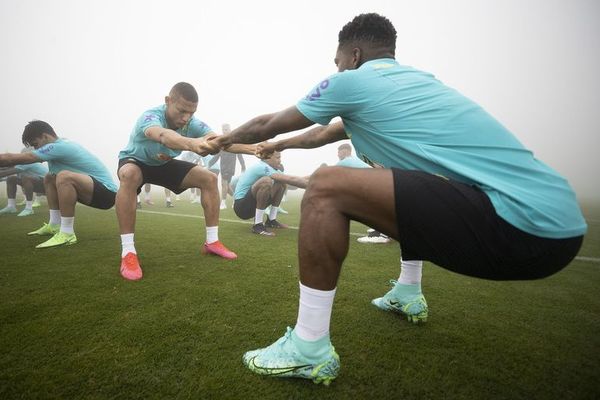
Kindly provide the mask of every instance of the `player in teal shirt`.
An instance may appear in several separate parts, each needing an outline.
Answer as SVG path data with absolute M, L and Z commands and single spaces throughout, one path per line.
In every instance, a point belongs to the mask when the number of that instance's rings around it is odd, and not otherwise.
M 234 211 L 239 218 L 244 219 L 254 218 L 254 223 L 252 229 L 253 233 L 266 236 L 274 236 L 274 233 L 266 228 L 279 229 L 288 227 L 276 220 L 280 204 L 288 184 L 303 188 L 307 185 L 307 179 L 282 173 L 281 154 L 275 151 L 268 159 L 259 162 L 249 167 L 240 176 L 235 186 L 234 196 Z M 263 222 L 265 209 L 270 206 L 266 222 Z
M 296 326 L 274 345 L 244 354 L 244 363 L 258 374 L 301 377 L 327 383 L 337 376 L 340 361 L 329 339 L 330 316 L 338 278 L 347 249 L 350 219 L 358 220 L 399 241 L 403 259 L 409 261 L 427 260 L 457 273 L 493 280 L 519 280 L 544 278 L 561 270 L 576 256 L 587 228 L 574 193 L 565 179 L 534 156 L 503 126 L 477 104 L 442 83 L 432 75 L 401 64 L 395 60 L 396 31 L 389 20 L 377 14 L 361 14 L 341 28 L 335 61 L 339 72 L 324 79 L 294 106 L 279 112 L 254 118 L 228 135 L 215 139 L 212 152 L 232 143 L 257 143 L 286 132 L 302 129 L 315 124 L 328 124 L 336 116 L 342 120 L 276 143 L 275 150 L 290 148 L 311 148 L 350 138 L 360 158 L 376 169 L 321 168 L 313 174 L 304 198 L 299 232 L 300 304 Z M 427 304 L 421 292 L 421 266 L 413 265 L 402 273 L 389 292 L 373 301 L 377 307 L 406 315 L 410 321 L 421 322 L 427 318 Z
M 32 164 L 47 161 L 49 173 L 45 175 L 44 181 L 50 216 L 49 223 L 44 225 L 39 229 L 28 234 L 30 235 L 53 235 L 50 239 L 40 244 L 35 248 L 45 248 L 78 243 L 73 227 L 75 212 L 75 206 L 77 202 L 99 209 L 109 209 L 114 205 L 117 188 L 108 170 L 98 158 L 80 145 L 67 139 L 59 138 L 52 127 L 47 122 L 35 120 L 28 123 L 23 132 L 22 141 L 26 146 L 33 146 L 35 151 L 16 154 L 7 153 L 0 156 L 0 166 L 9 166 L 17 164 Z
M 44 182 L 44 178 L 48 171 L 48 167 L 44 164 L 38 163 L 33 164 L 15 165 L 14 168 L 0 169 L 0 178 L 6 177 L 8 203 L 6 207 L 0 210 L 0 215 L 5 214 L 17 214 L 16 201 L 17 185 L 21 186 L 26 199 L 25 203 L 25 207 L 17 216 L 21 217 L 34 215 L 33 207 L 35 207 L 33 199 L 34 193 L 41 195 L 45 194 Z M 30 150 L 27 147 L 22 153 Z
M 370 166 L 356 157 L 352 156 L 352 148 L 350 144 L 344 143 L 338 147 L 338 156 L 339 160 L 336 164 L 336 166 L 340 166 L 354 168 L 370 168 Z
M 126 148 L 119 153 L 118 177 L 121 182 L 116 201 L 116 209 L 120 227 L 122 248 L 120 271 L 123 278 L 130 280 L 140 280 L 143 274 L 134 244 L 134 238 L 137 196 L 145 183 L 155 184 L 178 194 L 190 188 L 200 189 L 202 193 L 202 203 L 206 225 L 206 241 L 201 247 L 201 252 L 214 254 L 227 259 L 236 259 L 237 255 L 225 247 L 219 240 L 218 232 L 219 210 L 219 195 L 216 175 L 193 163 L 175 159 L 184 149 L 202 155 L 209 154 L 205 145 L 207 139 L 216 136 L 206 124 L 194 117 L 198 103 L 198 94 L 193 86 L 185 82 L 178 82 L 165 98 L 165 104 L 146 111 L 138 118 L 132 131 Z M 229 151 L 238 152 L 254 153 L 254 146 L 234 145 Z

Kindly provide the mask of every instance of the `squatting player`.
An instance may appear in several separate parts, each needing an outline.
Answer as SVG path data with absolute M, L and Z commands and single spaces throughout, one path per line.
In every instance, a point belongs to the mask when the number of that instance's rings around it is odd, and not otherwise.
M 377 14 L 361 14 L 344 26 L 340 32 L 335 62 L 339 72 L 324 79 L 294 106 L 279 112 L 257 117 L 226 135 L 215 138 L 212 152 L 234 143 L 257 143 L 289 131 L 303 129 L 315 123 L 327 124 L 336 116 L 342 121 L 307 132 L 313 147 L 349 138 L 363 161 L 383 168 L 361 169 L 334 167 L 321 167 L 312 175 L 302 203 L 299 239 L 300 303 L 296 326 L 271 346 L 246 353 L 242 359 L 247 367 L 259 374 L 288 377 L 301 377 L 327 383 L 337 376 L 340 363 L 329 338 L 330 317 L 339 273 L 348 249 L 349 220 L 358 220 L 399 241 L 404 259 L 429 261 L 460 274 L 494 280 L 542 279 L 563 269 L 577 254 L 587 228 L 573 190 L 562 176 L 536 158 L 501 124 L 474 102 L 441 83 L 432 75 L 401 64 L 395 60 L 396 31 L 389 20 Z M 422 295 L 409 285 L 396 284 L 381 300 L 381 306 L 394 311 Z
M 119 153 L 119 161 L 118 176 L 121 184 L 116 197 L 116 210 L 120 228 L 122 248 L 120 273 L 125 279 L 138 280 L 143 276 L 134 243 L 134 235 L 136 215 L 136 198 L 145 183 L 158 185 L 178 194 L 190 188 L 199 188 L 202 193 L 202 203 L 206 224 L 206 240 L 202 248 L 203 252 L 217 255 L 227 259 L 234 259 L 238 256 L 228 249 L 219 241 L 218 232 L 219 210 L 219 195 L 216 175 L 192 163 L 175 159 L 183 150 L 207 154 L 204 144 L 206 138 L 215 135 L 207 125 L 193 116 L 196 111 L 198 103 L 198 95 L 194 87 L 188 83 L 180 82 L 173 86 L 163 105 L 148 110 L 139 117 L 132 131 L 126 148 Z M 254 153 L 254 146 L 234 145 L 228 149 L 233 152 L 244 151 L 250 154 Z

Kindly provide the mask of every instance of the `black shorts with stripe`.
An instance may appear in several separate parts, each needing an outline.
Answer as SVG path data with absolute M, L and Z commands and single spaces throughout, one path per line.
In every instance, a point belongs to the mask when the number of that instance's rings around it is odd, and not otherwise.
M 515 227 L 497 215 L 491 201 L 485 193 L 476 187 L 423 172 L 392 169 L 393 174 L 398 231 L 403 260 L 428 260 L 446 269 L 465 275 L 492 280 L 524 280 L 544 278 L 561 270 L 575 257 L 583 241 L 583 236 L 563 239 L 542 238 L 525 232 Z

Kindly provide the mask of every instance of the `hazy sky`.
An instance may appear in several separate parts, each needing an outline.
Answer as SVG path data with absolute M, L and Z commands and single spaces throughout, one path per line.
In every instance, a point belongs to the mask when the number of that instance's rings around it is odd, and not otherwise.
M 259 114 L 274 112 L 294 104 L 318 82 L 336 70 L 333 62 L 339 29 L 357 14 L 375 11 L 390 18 L 398 32 L 396 57 L 401 63 L 431 72 L 441 80 L 479 103 L 511 130 L 535 155 L 567 177 L 581 197 L 600 196 L 600 185 L 593 183 L 600 172 L 600 6 L 598 0 L 455 0 L 285 1 L 83 0 L 0 0 L 1 110 L 0 151 L 20 151 L 23 126 L 31 119 L 45 119 L 64 137 L 77 141 L 99 156 L 115 174 L 118 151 L 125 146 L 136 118 L 145 110 L 162 103 L 171 86 L 178 81 L 191 82 L 201 97 L 196 115 L 219 133 L 221 124 L 228 121 L 234 127 Z M 304 176 L 323 162 L 336 163 L 336 144 L 317 150 L 284 152 L 283 157 L 287 172 Z

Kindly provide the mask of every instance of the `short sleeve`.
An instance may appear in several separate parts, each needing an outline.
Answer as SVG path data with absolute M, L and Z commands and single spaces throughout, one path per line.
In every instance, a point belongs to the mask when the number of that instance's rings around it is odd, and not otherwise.
M 353 81 L 351 71 L 346 71 L 332 75 L 315 86 L 305 97 L 298 101 L 296 107 L 305 117 L 314 122 L 323 125 L 328 124 L 332 118 L 340 116 L 341 117 L 353 111 L 356 107 L 355 94 L 353 88 Z
M 207 133 L 212 132 L 212 129 L 205 123 L 196 118 L 192 118 L 189 125 L 189 137 L 202 137 L 206 135 Z

